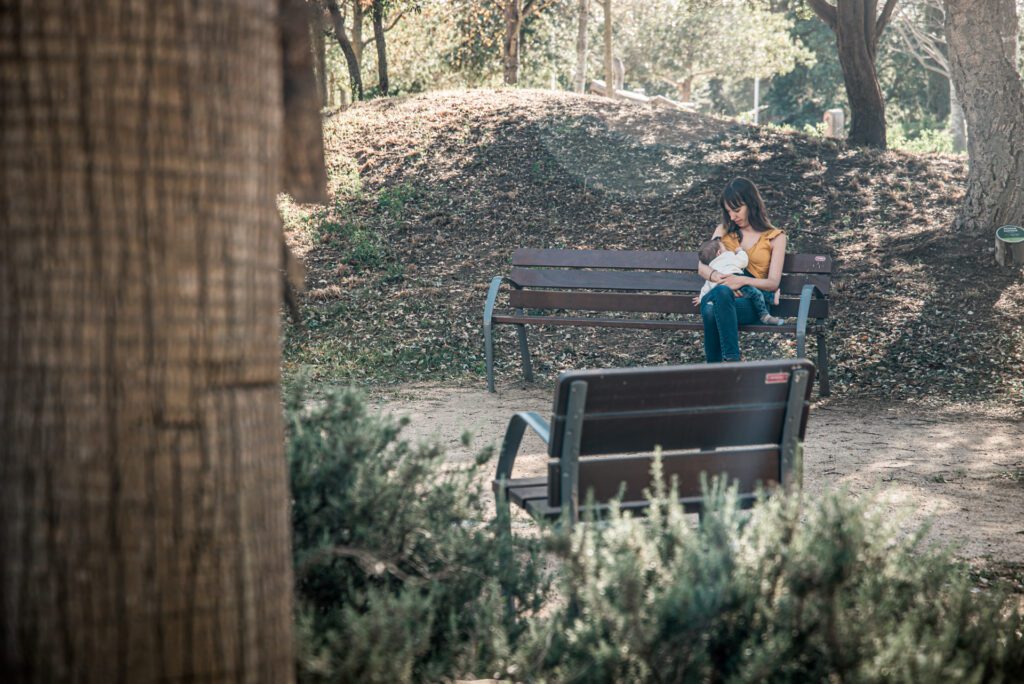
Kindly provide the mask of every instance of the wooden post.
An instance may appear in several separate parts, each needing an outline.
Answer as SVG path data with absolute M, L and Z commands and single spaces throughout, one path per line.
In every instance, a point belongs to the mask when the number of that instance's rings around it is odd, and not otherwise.
M 843 109 L 838 108 L 827 110 L 822 117 L 825 124 L 825 137 L 834 138 L 842 138 L 844 134 L 845 115 Z

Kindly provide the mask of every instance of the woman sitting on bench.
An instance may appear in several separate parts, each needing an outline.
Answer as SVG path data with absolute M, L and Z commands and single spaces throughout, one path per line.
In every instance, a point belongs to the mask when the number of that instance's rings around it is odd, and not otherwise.
M 758 316 L 750 299 L 737 297 L 738 291 L 745 286 L 749 285 L 764 291 L 766 302 L 777 304 L 778 290 L 781 279 L 787 241 L 785 234 L 770 223 L 760 192 L 750 180 L 739 177 L 730 181 L 725 187 L 720 197 L 723 219 L 711 236 L 720 238 L 723 246 L 732 252 L 741 247 L 749 256 L 747 271 L 750 275 L 734 275 L 719 273 L 701 262 L 697 267 L 700 276 L 716 285 L 701 299 L 695 298 L 695 303 L 699 303 L 704 325 L 704 348 L 707 362 L 737 361 L 741 358 L 739 344 L 739 326 L 758 323 Z

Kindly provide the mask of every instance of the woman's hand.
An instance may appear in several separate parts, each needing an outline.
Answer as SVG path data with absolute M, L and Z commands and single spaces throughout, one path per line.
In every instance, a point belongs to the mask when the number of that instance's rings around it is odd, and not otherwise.
M 748 284 L 748 278 L 744 276 L 734 275 L 726 275 L 721 279 L 720 283 L 730 288 L 731 290 L 736 291 Z

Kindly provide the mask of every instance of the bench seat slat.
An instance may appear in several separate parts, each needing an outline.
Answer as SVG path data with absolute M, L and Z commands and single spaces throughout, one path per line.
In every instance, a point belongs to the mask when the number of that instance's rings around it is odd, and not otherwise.
M 724 406 L 737 406 L 752 410 L 782 405 L 787 398 L 789 374 L 802 368 L 811 372 L 813 382 L 814 366 L 808 362 L 795 359 L 781 360 L 738 363 L 702 364 L 663 371 L 657 367 L 604 369 L 574 372 L 574 377 L 582 377 L 588 383 L 587 414 L 615 415 L 624 411 L 662 413 L 666 410 L 680 411 L 683 406 L 687 412 L 698 413 L 717 410 Z M 565 418 L 568 408 L 566 380 L 559 379 L 558 401 L 553 407 L 554 418 Z M 751 372 L 751 367 L 757 368 L 757 372 Z
M 699 306 L 692 303 L 692 296 L 688 294 L 679 295 L 588 292 L 568 292 L 549 290 L 513 290 L 508 297 L 512 308 L 537 309 L 560 309 L 578 311 L 611 311 L 677 314 L 699 314 Z M 778 316 L 797 316 L 800 300 L 781 299 L 775 310 Z M 828 314 L 828 300 L 812 299 L 809 314 L 810 318 L 825 318 Z
M 526 502 L 523 508 L 533 516 L 550 519 L 558 518 L 561 514 L 561 506 L 553 506 L 545 499 L 534 499 Z M 679 502 L 685 513 L 699 513 L 703 511 L 703 497 L 680 497 Z M 581 518 L 586 517 L 589 513 L 598 519 L 605 517 L 610 513 L 611 507 L 607 504 L 598 504 L 591 507 L 581 505 L 579 509 Z M 636 513 L 642 513 L 650 507 L 650 501 L 640 501 L 624 502 L 619 506 L 620 510 Z M 756 495 L 751 493 L 737 495 L 737 499 L 740 509 L 752 508 L 756 500 Z
M 571 289 L 657 291 L 698 293 L 706 281 L 695 272 L 629 271 L 551 269 L 535 269 L 516 267 L 510 273 L 510 279 L 520 287 Z M 800 275 L 784 274 L 780 282 L 780 288 L 784 294 L 799 296 L 804 284 L 815 284 L 824 295 L 828 295 L 831 286 L 829 277 L 817 275 Z
M 579 327 L 595 327 L 645 329 L 689 330 L 703 330 L 702 322 L 684 321 L 578 317 L 538 316 L 515 316 L 495 315 L 491 321 L 495 324 L 545 325 Z M 780 326 L 764 325 L 763 324 L 739 326 L 739 330 L 746 332 L 786 333 L 794 334 L 796 330 L 795 324 L 787 324 Z
M 512 266 L 628 269 L 696 270 L 698 261 L 696 252 L 629 250 L 542 249 L 531 248 L 519 248 L 513 252 Z M 831 274 L 833 265 L 831 257 L 824 255 L 802 254 L 787 254 L 784 263 L 784 271 L 788 273 L 808 273 Z
M 737 480 L 739 492 L 753 492 L 759 483 L 766 487 L 778 483 L 780 475 L 780 450 L 777 444 L 770 447 L 713 450 L 685 453 L 667 453 L 662 455 L 662 472 L 666 487 L 670 487 L 673 477 L 677 478 L 679 488 L 678 493 L 681 497 L 697 497 L 701 495 L 700 476 L 703 471 L 710 477 L 727 472 L 730 481 Z M 623 501 L 645 500 L 644 489 L 651 486 L 650 472 L 655 458 L 650 453 L 638 456 L 581 458 L 579 462 L 579 489 L 582 500 L 586 492 L 593 492 L 594 502 L 606 502 L 618 496 L 621 490 Z M 554 505 L 560 505 L 560 486 L 561 468 L 558 460 L 550 460 L 548 467 L 548 500 Z
M 584 433 L 580 446 L 580 455 L 600 455 L 635 450 L 654 450 L 658 445 L 667 451 L 708 447 L 706 440 L 710 430 L 722 433 L 717 446 L 733 447 L 748 444 L 778 443 L 783 430 L 784 406 L 774 410 L 738 408 L 711 414 L 692 414 L 675 417 L 670 421 L 659 415 L 635 417 L 608 417 L 587 415 L 584 421 Z M 558 417 L 551 422 L 552 433 L 560 429 L 566 419 Z M 552 443 L 550 456 L 558 456 L 562 445 Z M 753 421 L 748 424 L 741 421 Z

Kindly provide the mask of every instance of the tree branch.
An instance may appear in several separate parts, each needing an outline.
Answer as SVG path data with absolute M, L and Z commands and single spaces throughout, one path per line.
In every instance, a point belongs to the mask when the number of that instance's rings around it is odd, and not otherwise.
M 834 31 L 836 27 L 837 15 L 836 7 L 830 4 L 825 0 L 807 0 L 808 4 L 817 16 L 823 21 Z
M 875 33 L 874 38 L 876 41 L 888 24 L 895 8 L 897 0 L 886 0 L 886 4 L 884 5 L 881 13 L 878 17 L 875 24 Z
M 405 14 L 405 10 L 401 10 L 389 24 L 385 26 L 383 30 L 386 32 L 392 29 Z

